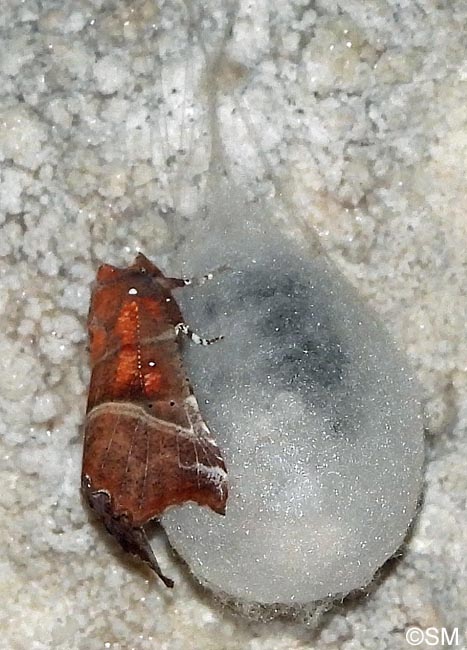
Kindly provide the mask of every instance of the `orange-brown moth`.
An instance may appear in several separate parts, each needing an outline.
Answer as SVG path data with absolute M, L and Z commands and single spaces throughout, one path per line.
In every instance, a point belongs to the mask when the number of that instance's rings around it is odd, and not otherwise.
M 172 289 L 185 286 L 189 281 L 167 277 L 143 255 L 139 254 L 129 268 L 119 268 L 106 264 L 99 268 L 92 292 L 88 323 L 92 372 L 87 409 L 82 472 L 82 489 L 85 499 L 124 549 L 145 561 L 168 587 L 173 587 L 173 581 L 163 575 L 145 533 L 144 525 L 159 517 L 169 507 L 191 501 L 207 506 L 224 515 L 227 497 L 226 468 L 220 452 L 203 419 L 181 361 L 180 332 L 185 333 L 198 343 L 208 344 L 213 341 L 201 339 L 189 329 L 172 294 Z

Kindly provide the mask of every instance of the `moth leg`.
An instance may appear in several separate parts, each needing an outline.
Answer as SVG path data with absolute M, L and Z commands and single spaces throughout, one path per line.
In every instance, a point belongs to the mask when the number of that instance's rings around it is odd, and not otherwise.
M 172 290 L 186 286 L 184 279 L 179 278 L 165 277 L 158 278 L 159 284 L 168 291 L 172 291 Z
M 206 346 L 216 342 L 223 339 L 223 335 L 209 339 L 203 338 L 196 334 L 185 322 L 179 322 L 175 327 L 175 331 L 177 335 L 181 332 L 187 336 L 191 340 L 196 344 Z

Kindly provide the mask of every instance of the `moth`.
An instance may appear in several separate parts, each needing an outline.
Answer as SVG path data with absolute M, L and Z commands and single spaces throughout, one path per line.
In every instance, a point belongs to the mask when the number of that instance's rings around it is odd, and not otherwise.
M 144 527 L 150 521 L 157 520 L 166 509 L 191 501 L 224 515 L 228 495 L 226 467 L 219 449 L 202 417 L 189 380 L 182 365 L 180 336 L 184 333 L 197 343 L 208 344 L 215 340 L 200 339 L 186 324 L 171 290 L 187 285 L 189 281 L 165 276 L 161 270 L 140 252 L 128 268 L 118 268 L 108 264 L 100 265 L 92 291 L 88 323 L 91 365 L 92 369 L 86 419 L 82 471 L 82 491 L 86 501 L 102 520 L 109 533 L 114 536 L 124 550 L 145 561 L 169 588 L 174 582 L 163 574 L 149 543 Z

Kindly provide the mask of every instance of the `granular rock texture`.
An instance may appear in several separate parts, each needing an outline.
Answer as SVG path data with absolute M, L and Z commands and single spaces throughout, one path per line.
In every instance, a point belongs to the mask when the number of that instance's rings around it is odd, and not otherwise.
M 0 514 L 0 592 L 2 596 L 0 646 L 13 650 L 196 649 L 252 650 L 406 648 L 405 630 L 412 625 L 466 629 L 467 541 L 465 503 L 467 484 L 467 348 L 466 251 L 467 97 L 464 27 L 467 20 L 466 2 L 397 2 L 390 0 L 306 3 L 292 0 L 217 3 L 80 0 L 13 0 L 2 3 L 0 74 L 0 350 Z M 164 593 L 150 575 L 125 558 L 90 519 L 79 498 L 82 428 L 89 374 L 85 336 L 90 284 L 100 261 L 124 265 L 140 249 L 170 274 L 199 272 L 185 243 L 196 234 L 201 209 L 223 171 L 241 190 L 246 207 L 261 198 L 291 237 L 303 238 L 315 233 L 329 257 L 383 321 L 414 368 L 421 386 L 430 441 L 423 507 L 403 557 L 370 596 L 339 610 L 312 638 L 308 630 L 282 622 L 254 625 L 230 616 L 196 588 L 185 567 L 165 551 L 163 537 L 151 536 L 155 552 L 176 582 L 175 593 Z

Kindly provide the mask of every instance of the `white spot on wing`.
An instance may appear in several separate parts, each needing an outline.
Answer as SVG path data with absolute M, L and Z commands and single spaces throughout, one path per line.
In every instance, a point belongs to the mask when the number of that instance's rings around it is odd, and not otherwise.
M 189 465 L 181 465 L 180 467 L 186 470 L 195 470 L 197 475 L 212 483 L 218 491 L 222 492 L 227 479 L 227 472 L 222 468 L 218 466 L 208 466 L 200 462 L 196 462 Z
M 199 408 L 198 403 L 194 395 L 191 394 L 185 399 L 185 403 L 192 408 L 193 408 L 199 411 Z
M 138 290 L 135 288 L 133 287 L 128 290 L 128 294 L 132 295 L 136 295 L 138 294 Z
M 209 467 L 201 463 L 197 463 L 197 471 L 205 478 L 213 483 L 218 488 L 226 481 L 227 477 L 227 473 L 223 468 L 219 467 Z

